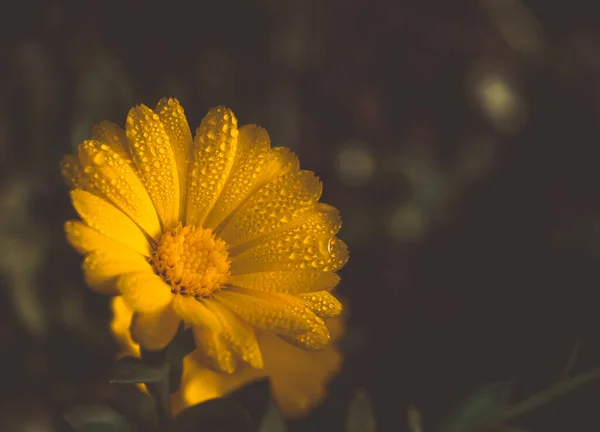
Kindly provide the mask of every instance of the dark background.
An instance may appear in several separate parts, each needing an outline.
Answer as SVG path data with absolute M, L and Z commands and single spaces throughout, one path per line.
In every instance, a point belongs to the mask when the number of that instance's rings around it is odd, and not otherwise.
M 407 431 L 406 413 L 409 406 L 418 407 L 426 431 L 433 431 L 460 400 L 487 383 L 513 382 L 512 401 L 517 401 L 560 380 L 574 346 L 581 347 L 571 373 L 586 371 L 598 364 L 600 219 L 599 189 L 600 15 L 591 1 L 478 1 L 319 0 L 199 2 L 194 6 L 167 2 L 154 6 L 140 0 L 77 2 L 21 0 L 2 7 L 0 26 L 0 420 L 12 419 L 14 431 L 28 424 L 55 431 L 53 416 L 77 403 L 92 403 L 112 398 L 106 377 L 116 349 L 108 332 L 108 300 L 85 289 L 79 268 L 80 259 L 65 243 L 61 223 L 73 214 L 58 169 L 58 159 L 90 135 L 92 125 L 104 119 L 123 124 L 129 107 L 141 103 L 152 106 L 164 95 L 180 98 L 193 130 L 210 107 L 221 104 L 232 107 L 241 124 L 257 123 L 268 129 L 273 145 L 289 146 L 299 155 L 303 168 L 315 171 L 324 181 L 323 201 L 339 207 L 345 222 L 340 235 L 352 251 L 338 292 L 349 300 L 351 317 L 344 345 L 346 366 L 332 384 L 327 402 L 307 419 L 289 423 L 289 430 L 344 430 L 349 405 L 357 389 L 367 396 L 378 430 Z M 599 388 L 591 385 L 514 421 L 529 431 L 600 431 Z

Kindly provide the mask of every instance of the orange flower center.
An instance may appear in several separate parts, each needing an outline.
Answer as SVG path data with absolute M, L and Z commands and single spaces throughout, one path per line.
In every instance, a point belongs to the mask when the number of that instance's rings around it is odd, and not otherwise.
M 228 278 L 229 274 L 230 263 L 226 243 L 214 235 L 211 229 L 196 228 L 192 226 L 180 226 L 163 234 L 153 253 L 151 262 L 157 274 L 161 276 L 165 281 L 171 285 L 171 290 L 174 294 L 189 295 L 196 297 L 206 297 L 222 287 Z

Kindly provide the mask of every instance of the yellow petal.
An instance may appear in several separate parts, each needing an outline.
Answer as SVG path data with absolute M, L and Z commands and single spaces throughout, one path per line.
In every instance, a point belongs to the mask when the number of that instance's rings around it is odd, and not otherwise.
M 87 190 L 96 194 L 101 194 L 97 188 L 93 186 L 88 178 L 83 171 L 78 156 L 73 154 L 67 154 L 62 157 L 60 164 L 61 173 L 65 182 L 69 188 L 77 188 Z
M 310 171 L 299 171 L 283 175 L 262 187 L 238 209 L 222 230 L 220 237 L 232 247 L 265 235 L 274 233 L 287 227 L 305 213 L 314 208 L 322 192 L 322 185 L 318 178 Z
M 328 291 L 334 288 L 338 284 L 340 279 L 338 275 L 332 272 L 325 272 L 314 270 L 300 270 L 296 271 L 274 271 L 266 272 L 248 273 L 237 275 L 231 275 L 228 279 L 228 284 L 255 290 L 273 292 L 278 292 L 292 294 L 308 293 L 316 291 Z
M 122 274 L 139 271 L 152 272 L 152 268 L 143 256 L 133 251 L 128 251 L 124 249 L 117 251 L 112 249 L 108 250 L 97 250 L 87 255 L 83 262 L 83 271 L 85 280 L 88 286 L 93 290 L 102 294 L 115 295 L 120 294 L 116 285 L 117 278 Z
M 299 296 L 316 315 L 323 318 L 330 318 L 338 316 L 342 312 L 343 306 L 332 294 L 326 291 L 312 292 L 314 293 L 300 294 Z
M 242 321 L 235 315 L 216 301 L 211 299 L 207 299 L 202 302 L 215 314 L 222 327 L 221 331 L 224 339 L 238 356 L 253 367 L 258 368 L 262 368 L 263 362 L 260 350 L 253 329 L 246 323 Z
M 321 348 L 329 342 L 330 336 L 323 320 L 315 315 L 302 301 L 290 295 L 249 290 L 236 287 L 219 290 L 214 294 L 214 298 L 252 325 L 263 329 L 270 330 L 292 343 L 308 348 Z
M 311 235 L 326 234 L 333 237 L 341 228 L 341 217 L 339 211 L 334 207 L 328 204 L 322 203 L 316 203 L 314 209 L 304 212 L 301 216 L 290 222 L 286 228 L 274 233 L 269 233 L 265 236 L 259 237 L 253 240 L 242 243 L 230 248 L 229 256 L 234 257 L 239 255 L 248 250 L 274 241 L 279 242 L 279 240 L 287 236 L 293 236 L 302 241 L 307 237 Z
M 186 225 L 202 226 L 204 221 L 220 194 L 227 180 L 233 164 L 237 148 L 238 136 L 237 121 L 231 110 L 223 107 L 218 107 L 210 110 L 201 123 L 196 132 L 196 136 L 192 145 L 191 164 L 189 168 L 186 219 Z
M 321 235 L 296 236 L 292 235 L 274 239 L 270 242 L 258 246 L 232 259 L 230 270 L 233 275 L 254 272 L 307 270 L 332 271 L 338 271 L 348 261 L 348 250 L 344 242 L 334 236 L 319 234 Z
M 174 309 L 181 318 L 187 323 L 193 326 L 212 330 L 218 332 L 221 330 L 221 325 L 219 321 L 212 311 L 206 307 L 202 300 L 198 300 L 194 297 L 181 295 L 176 295 L 173 304 Z
M 272 235 L 264 236 L 256 240 L 237 246 L 230 250 L 230 256 L 232 260 L 231 270 L 232 274 L 240 274 L 253 272 L 285 270 L 302 270 L 337 271 L 348 261 L 348 253 L 346 245 L 340 240 L 333 236 L 339 229 L 341 225 L 341 220 L 337 211 L 334 207 L 324 204 L 318 204 L 316 210 L 307 212 L 291 227 Z
M 194 327 L 193 332 L 197 349 L 192 355 L 200 362 L 215 370 L 224 372 L 228 374 L 235 372 L 237 365 L 237 360 L 230 346 L 224 338 L 222 333 L 205 328 Z
M 180 189 L 179 220 L 184 220 L 185 208 L 185 199 L 187 191 L 187 179 L 192 140 L 191 132 L 183 109 L 177 100 L 173 98 L 163 98 L 158 103 L 154 111 L 159 117 L 165 129 L 170 141 L 176 162 Z
M 152 200 L 165 229 L 169 229 L 177 225 L 179 221 L 179 207 L 180 197 L 179 176 L 175 156 L 166 130 L 158 115 L 145 105 L 141 105 L 130 110 L 127 118 L 126 131 L 130 144 L 130 150 L 139 173 L 141 181 L 146 188 Z
M 140 357 L 140 346 L 133 341 L 129 330 L 133 314 L 133 311 L 127 304 L 121 296 L 117 296 L 111 300 L 113 316 L 111 322 L 111 332 L 117 341 L 120 347 L 118 357 L 131 356 Z
M 235 373 L 222 373 L 214 371 L 208 368 L 202 363 L 200 363 L 195 355 L 191 355 L 184 358 L 183 363 L 183 372 L 180 396 L 184 407 L 198 404 L 207 400 L 223 396 L 228 392 L 236 388 L 241 386 L 250 380 L 263 375 L 262 370 L 247 368 Z
M 158 276 L 151 272 L 132 272 L 120 276 L 117 280 L 117 286 L 127 304 L 136 312 L 154 312 L 165 308 L 171 301 L 173 296 L 168 285 Z
M 175 312 L 170 305 L 165 308 L 152 312 L 139 312 L 134 314 L 131 324 L 131 331 L 132 339 L 143 347 L 148 350 L 155 351 L 164 349 L 171 341 L 174 337 L 178 329 L 181 319 Z
M 326 395 L 326 386 L 328 382 L 340 369 L 342 362 L 342 357 L 334 346 L 330 345 L 321 350 L 307 350 L 290 345 L 269 332 L 260 332 L 257 336 L 262 350 L 265 362 L 264 371 L 270 379 L 273 396 L 279 408 L 286 417 L 299 417 L 305 415 L 322 401 Z
M 270 150 L 270 139 L 265 129 L 252 125 L 247 125 L 239 128 L 237 151 L 231 172 L 222 192 L 205 222 L 203 226 L 215 230 L 226 217 L 250 196 L 264 185 L 278 176 L 293 171 L 297 171 L 299 166 L 298 160 L 294 154 L 281 148 Z
M 92 139 L 107 145 L 112 150 L 120 156 L 129 166 L 135 170 L 135 165 L 133 161 L 132 156 L 129 150 L 129 145 L 125 131 L 117 125 L 107 121 L 103 121 L 92 128 Z
M 201 349 L 195 354 L 205 357 L 205 360 L 214 367 L 225 372 L 230 373 L 234 371 L 236 367 L 236 360 L 227 342 L 223 337 L 223 327 L 218 317 L 208 308 L 203 300 L 197 300 L 193 297 L 176 295 L 173 305 L 175 310 L 179 316 L 183 318 L 184 322 L 192 325 L 197 346 Z
M 79 147 L 79 158 L 84 171 L 91 183 L 102 192 L 102 194 L 126 214 L 135 222 L 152 238 L 158 239 L 161 233 L 161 227 L 151 199 L 137 175 L 123 158 L 108 146 L 97 141 L 84 141 Z
M 111 204 L 100 198 L 83 190 L 77 189 L 70 192 L 73 205 L 81 217 L 88 225 L 104 235 L 117 242 L 121 243 L 145 256 L 150 257 L 151 253 L 151 246 L 144 234 L 136 224 L 127 216 Z
M 183 408 L 217 397 L 221 397 L 258 378 L 264 376 L 269 377 L 274 398 L 279 408 L 286 417 L 300 417 L 319 404 L 326 395 L 326 385 L 340 368 L 342 359 L 335 347 L 330 345 L 322 350 L 307 350 L 290 345 L 270 332 L 257 330 L 257 339 L 263 353 L 264 369 L 255 369 L 250 367 L 240 368 L 234 373 L 221 373 L 208 369 L 194 354 L 185 358 L 180 396 Z
M 109 254 L 120 256 L 127 256 L 131 253 L 136 253 L 133 250 L 107 237 L 80 221 L 75 221 L 71 220 L 66 222 L 64 226 L 65 231 L 68 242 L 80 253 L 84 254 L 96 251 L 101 250 Z

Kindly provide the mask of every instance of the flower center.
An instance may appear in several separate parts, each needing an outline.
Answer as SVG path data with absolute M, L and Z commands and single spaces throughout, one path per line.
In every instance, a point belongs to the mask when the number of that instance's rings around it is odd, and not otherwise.
M 163 234 L 153 253 L 151 261 L 156 273 L 171 285 L 171 290 L 174 294 L 189 295 L 196 297 L 206 297 L 223 286 L 229 275 L 230 263 L 226 243 L 214 235 L 211 229 L 196 228 L 192 226 L 180 226 Z

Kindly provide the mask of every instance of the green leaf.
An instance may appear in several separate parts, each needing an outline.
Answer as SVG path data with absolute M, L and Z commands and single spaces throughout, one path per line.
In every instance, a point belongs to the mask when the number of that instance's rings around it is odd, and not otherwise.
M 486 385 L 469 396 L 450 416 L 447 421 L 443 423 L 440 432 L 462 432 L 467 430 L 476 424 L 493 418 L 497 416 L 507 404 L 510 393 L 511 383 L 492 383 Z
M 76 432 L 131 432 L 134 430 L 130 421 L 122 415 L 110 407 L 102 405 L 89 405 L 87 406 L 79 406 L 64 415 L 65 420 Z
M 268 379 L 259 379 L 219 399 L 213 399 L 186 409 L 176 418 L 173 424 L 172 432 L 200 431 L 204 432 L 253 432 L 258 431 L 269 406 L 270 398 L 270 387 Z
M 174 338 L 166 349 L 166 360 L 172 362 L 179 362 L 188 354 L 196 349 L 192 329 L 184 329 L 182 324 L 179 329 Z
M 170 363 L 169 374 L 169 393 L 172 394 L 178 391 L 180 386 L 182 374 L 183 374 L 183 364 L 182 360 L 178 360 L 180 361 Z
M 114 388 L 115 408 L 125 415 L 136 420 L 140 423 L 148 425 L 154 421 L 154 413 L 156 405 L 155 399 L 151 396 L 143 392 L 136 385 L 118 383 L 114 383 Z
M 133 357 L 124 357 L 116 361 L 110 380 L 111 383 L 157 383 L 163 381 L 165 372 L 164 368 L 148 365 L 143 360 Z
M 258 430 L 268 409 L 270 400 L 270 383 L 268 379 L 258 379 L 233 392 L 228 394 L 226 398 L 234 402 L 246 411 L 250 419 L 253 429 L 251 430 Z

